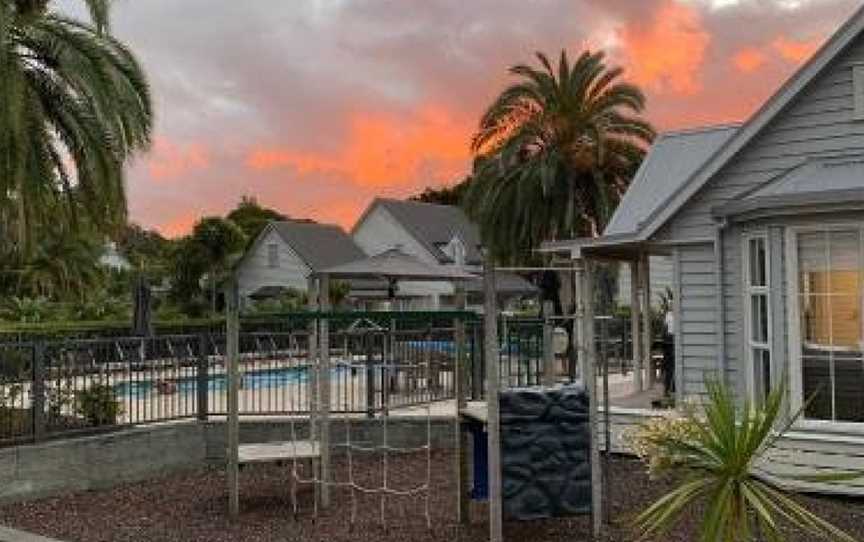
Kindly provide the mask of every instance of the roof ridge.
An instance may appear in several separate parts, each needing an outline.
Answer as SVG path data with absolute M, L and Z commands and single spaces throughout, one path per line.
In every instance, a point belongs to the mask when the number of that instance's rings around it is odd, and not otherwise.
M 730 122 L 728 123 L 721 123 L 685 128 L 663 132 L 660 135 L 661 138 L 668 138 L 685 136 L 739 128 L 743 126 L 743 122 Z

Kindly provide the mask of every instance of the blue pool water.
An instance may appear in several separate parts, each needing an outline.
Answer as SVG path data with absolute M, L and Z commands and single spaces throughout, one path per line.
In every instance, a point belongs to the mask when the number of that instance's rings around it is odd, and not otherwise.
M 287 385 L 305 381 L 307 377 L 306 370 L 301 368 L 281 368 L 276 369 L 246 372 L 243 377 L 243 389 L 264 389 L 282 387 Z M 154 392 L 155 382 L 151 380 L 122 382 L 114 386 L 117 395 L 123 397 L 142 397 Z M 177 387 L 177 393 L 190 393 L 196 391 L 196 381 L 194 377 L 171 380 Z M 227 375 L 211 375 L 208 379 L 208 389 L 213 392 L 227 389 Z

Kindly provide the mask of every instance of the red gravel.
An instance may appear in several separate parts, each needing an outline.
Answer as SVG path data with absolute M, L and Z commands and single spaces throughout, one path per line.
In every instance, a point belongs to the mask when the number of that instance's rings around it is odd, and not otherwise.
M 344 490 L 334 490 L 334 506 L 315 521 L 311 509 L 311 489 L 305 488 L 299 495 L 304 508 L 296 520 L 292 517 L 287 480 L 287 467 L 265 465 L 246 468 L 241 474 L 241 517 L 234 523 L 227 519 L 224 471 L 208 469 L 118 487 L 110 490 L 80 493 L 28 503 L 0 507 L 0 523 L 71 542 L 110 541 L 263 541 L 321 542 L 408 541 L 486 541 L 485 506 L 473 504 L 471 525 L 459 528 L 454 520 L 455 504 L 452 454 L 440 452 L 434 454 L 431 499 L 433 529 L 427 530 L 424 515 L 424 499 L 416 497 L 389 497 L 386 503 L 387 529 L 379 524 L 380 498 L 358 497 L 358 522 L 352 529 L 349 520 L 351 507 L 350 494 Z M 635 540 L 627 525 L 632 516 L 671 487 L 667 481 L 649 481 L 640 463 L 616 457 L 611 463 L 611 525 L 604 540 L 625 542 Z M 588 517 L 505 524 L 505 539 L 520 542 L 590 539 Z M 864 540 L 864 501 L 823 498 L 804 498 L 809 508 Z M 423 454 L 390 459 L 391 484 L 400 489 L 425 481 L 426 462 Z M 371 457 L 355 459 L 355 474 L 361 483 L 380 483 L 381 461 Z M 695 541 L 691 523 L 656 542 Z M 337 459 L 334 470 L 339 480 L 346 476 L 345 462 Z M 790 534 L 786 542 L 807 540 Z

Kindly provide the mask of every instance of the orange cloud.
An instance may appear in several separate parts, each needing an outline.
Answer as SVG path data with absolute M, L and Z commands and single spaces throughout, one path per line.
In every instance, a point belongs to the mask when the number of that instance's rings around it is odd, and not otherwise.
M 408 115 L 357 113 L 348 120 L 348 138 L 342 149 L 331 154 L 288 148 L 254 150 L 247 158 L 248 167 L 259 170 L 288 167 L 303 175 L 318 173 L 346 176 L 355 184 L 371 187 L 382 187 L 410 183 L 431 184 L 450 181 L 464 173 L 469 159 L 470 123 L 457 121 L 446 109 L 430 105 Z
M 745 48 L 740 51 L 733 57 L 732 62 L 735 67 L 740 71 L 744 73 L 751 73 L 757 70 L 764 65 L 767 60 L 765 53 L 758 49 L 754 48 Z
M 698 12 L 692 7 L 682 4 L 675 0 L 667 0 L 653 16 L 652 20 L 646 24 L 633 23 L 618 31 L 628 61 L 630 77 L 636 82 L 659 92 L 670 91 L 677 94 L 694 95 L 701 91 L 700 72 L 711 37 L 704 28 Z
M 189 212 L 157 226 L 158 230 L 164 235 L 170 238 L 174 238 L 181 237 L 190 233 L 195 223 L 201 216 L 201 212 Z
M 158 180 L 166 180 L 176 178 L 193 170 L 204 169 L 210 165 L 210 158 L 209 153 L 205 146 L 196 143 L 184 144 L 179 144 L 163 137 L 155 137 L 152 150 L 148 158 L 148 170 L 152 178 Z
M 805 41 L 791 40 L 783 36 L 779 36 L 771 44 L 773 48 L 781 57 L 790 62 L 799 63 L 809 58 L 819 47 L 822 41 L 821 37 Z

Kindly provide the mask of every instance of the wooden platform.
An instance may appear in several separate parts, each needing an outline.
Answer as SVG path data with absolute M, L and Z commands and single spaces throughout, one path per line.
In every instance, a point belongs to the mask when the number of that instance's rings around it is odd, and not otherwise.
M 243 444 L 239 446 L 239 463 L 243 464 L 286 461 L 296 459 L 315 459 L 321 456 L 320 446 L 318 442 L 306 440 L 302 441 L 293 442 L 289 441 L 251 444 Z

